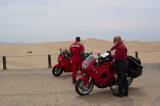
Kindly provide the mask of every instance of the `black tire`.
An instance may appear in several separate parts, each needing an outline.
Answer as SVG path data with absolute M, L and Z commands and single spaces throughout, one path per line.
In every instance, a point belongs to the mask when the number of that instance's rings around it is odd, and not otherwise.
M 63 69 L 62 68 L 54 67 L 52 70 L 52 74 L 56 77 L 60 76 L 63 72 Z
M 129 87 L 131 85 L 133 81 L 133 77 L 127 77 L 128 85 Z
M 75 87 L 76 92 L 81 96 L 85 96 L 90 94 L 89 93 L 93 90 L 94 86 L 94 83 L 92 79 L 89 84 L 88 83 L 87 87 L 85 87 L 84 82 L 83 80 L 79 79 L 76 84 Z

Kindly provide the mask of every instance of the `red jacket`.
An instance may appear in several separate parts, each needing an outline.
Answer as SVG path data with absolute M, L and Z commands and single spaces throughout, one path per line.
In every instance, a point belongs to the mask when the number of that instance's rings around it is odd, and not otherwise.
M 115 55 L 114 53 L 113 57 L 115 60 L 116 61 L 123 60 L 127 59 L 127 55 L 128 51 L 124 43 L 122 42 L 119 43 L 115 45 L 110 49 L 112 50 L 110 51 L 115 50 Z
M 84 52 L 84 47 L 82 43 L 78 42 L 74 42 L 70 47 L 70 51 L 72 54 L 72 56 L 81 56 L 81 52 Z

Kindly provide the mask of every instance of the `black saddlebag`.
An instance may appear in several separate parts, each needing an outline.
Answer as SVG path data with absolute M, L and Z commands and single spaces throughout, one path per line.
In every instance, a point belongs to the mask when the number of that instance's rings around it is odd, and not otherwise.
M 129 64 L 128 69 L 129 67 L 128 71 L 128 75 L 134 78 L 135 78 L 139 77 L 142 73 L 143 69 L 143 65 L 142 67 L 140 59 L 135 58 L 132 56 L 128 56 L 128 66 Z

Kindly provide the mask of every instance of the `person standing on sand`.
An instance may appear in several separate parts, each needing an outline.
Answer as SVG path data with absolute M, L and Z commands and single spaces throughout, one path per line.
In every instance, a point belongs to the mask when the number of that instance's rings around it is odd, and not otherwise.
M 114 96 L 117 96 L 119 97 L 128 96 L 128 84 L 126 75 L 128 66 L 128 62 L 127 57 L 128 57 L 127 55 L 128 51 L 120 36 L 115 36 L 113 39 L 114 46 L 111 49 L 111 51 L 115 50 L 115 52 L 113 56 L 115 65 L 116 65 L 116 67 L 118 75 L 118 79 L 119 93 Z
M 76 80 L 77 68 L 82 66 L 82 64 L 84 56 L 84 45 L 79 41 L 81 41 L 80 37 L 76 37 L 76 41 L 72 44 L 71 43 L 70 50 L 72 58 L 71 59 L 72 73 L 72 79 L 74 85 L 76 82 Z

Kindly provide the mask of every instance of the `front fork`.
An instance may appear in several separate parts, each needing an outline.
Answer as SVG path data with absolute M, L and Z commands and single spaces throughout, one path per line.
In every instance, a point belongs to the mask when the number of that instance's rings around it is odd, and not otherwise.
M 57 64 L 53 67 L 62 68 L 63 68 L 63 65 L 60 63 Z
M 84 85 L 87 86 L 88 86 L 92 79 L 91 76 L 83 75 L 80 79 L 84 81 Z

